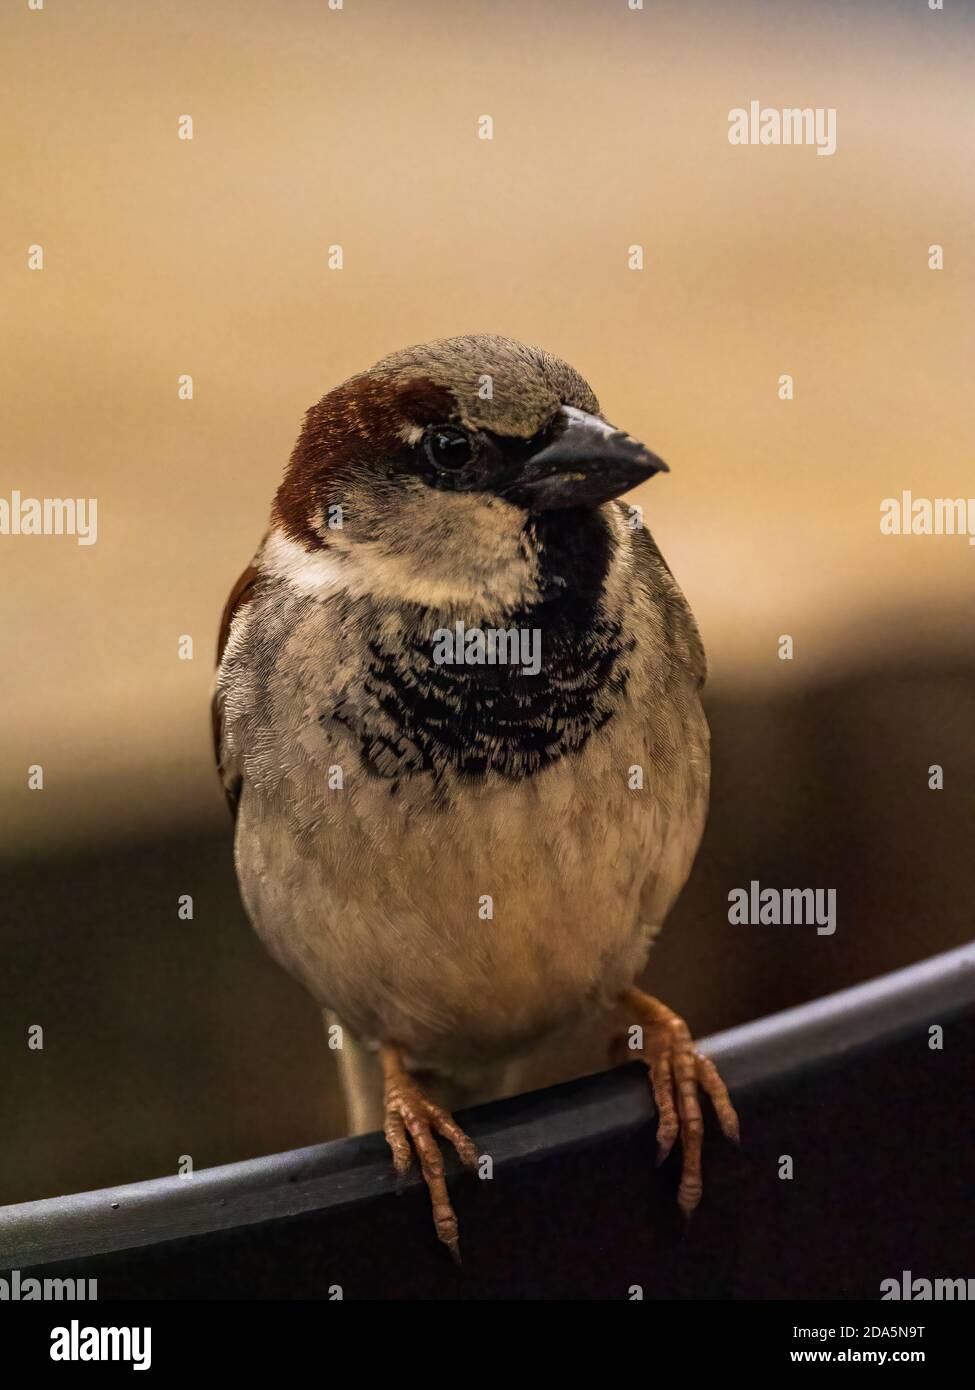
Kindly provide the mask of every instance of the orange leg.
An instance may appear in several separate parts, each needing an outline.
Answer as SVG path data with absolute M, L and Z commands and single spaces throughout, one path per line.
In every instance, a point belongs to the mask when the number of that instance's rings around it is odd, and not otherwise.
M 643 1031 L 643 1045 L 639 1052 L 649 1069 L 654 1099 L 658 1111 L 657 1152 L 658 1166 L 666 1159 L 679 1135 L 682 1141 L 683 1163 L 677 1203 L 685 1216 L 691 1216 L 702 1196 L 701 1156 L 703 1133 L 703 1119 L 698 1093 L 698 1086 L 711 1098 L 723 1134 L 735 1143 L 739 1143 L 739 1121 L 725 1085 L 712 1062 L 695 1049 L 686 1022 L 655 998 L 631 987 L 621 995 L 620 1002 Z
M 385 1116 L 384 1133 L 392 1153 L 394 1168 L 401 1178 L 411 1170 L 414 1148 L 431 1198 L 434 1224 L 438 1238 L 446 1245 L 456 1263 L 460 1263 L 459 1230 L 456 1216 L 448 1196 L 443 1159 L 436 1135 L 441 1135 L 452 1143 L 463 1163 L 470 1168 L 476 1168 L 478 1156 L 475 1146 L 447 1111 L 431 1102 L 403 1066 L 399 1049 L 387 1043 L 379 1049 L 384 1079 Z

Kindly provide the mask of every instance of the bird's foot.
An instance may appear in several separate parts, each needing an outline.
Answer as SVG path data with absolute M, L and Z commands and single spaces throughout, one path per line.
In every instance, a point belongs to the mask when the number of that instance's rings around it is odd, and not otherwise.
M 473 1169 L 477 1167 L 478 1155 L 475 1145 L 446 1110 L 429 1100 L 415 1080 L 403 1067 L 399 1049 L 391 1045 L 383 1045 L 380 1050 L 384 1079 L 385 1136 L 390 1147 L 396 1172 L 401 1179 L 412 1169 L 414 1148 L 431 1198 L 434 1225 L 438 1237 L 446 1246 L 455 1262 L 460 1263 L 459 1231 L 457 1219 L 448 1195 L 443 1158 L 436 1136 L 441 1135 L 451 1142 L 465 1166 Z
M 679 1134 L 682 1144 L 683 1162 L 677 1203 L 685 1216 L 690 1216 L 699 1204 L 702 1195 L 701 1156 L 703 1133 L 703 1119 L 698 1093 L 698 1086 L 710 1097 L 722 1131 L 729 1140 L 739 1143 L 739 1121 L 726 1087 L 713 1063 L 695 1049 L 685 1021 L 658 1000 L 632 987 L 621 996 L 621 1004 L 642 1029 L 641 1057 L 648 1066 L 654 1099 L 658 1113 L 657 1144 L 657 1166 L 665 1162 Z

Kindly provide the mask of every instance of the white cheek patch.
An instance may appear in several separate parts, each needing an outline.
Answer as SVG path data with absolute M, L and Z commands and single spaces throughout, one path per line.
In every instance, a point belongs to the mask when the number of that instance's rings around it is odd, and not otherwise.
M 413 445 L 419 442 L 423 435 L 423 430 L 420 426 L 414 425 L 406 425 L 399 431 L 399 435 L 402 440 L 409 445 Z
M 339 536 L 328 550 L 309 551 L 276 529 L 269 535 L 260 560 L 260 567 L 266 573 L 288 584 L 295 592 L 321 601 L 343 591 L 353 597 L 368 596 L 435 606 L 449 604 L 458 599 L 457 586 L 454 582 L 422 576 L 411 558 L 386 555 L 375 545 L 367 542 L 349 545 Z
M 375 543 L 363 542 L 349 544 L 339 536 L 329 549 L 309 551 L 276 529 L 268 537 L 258 563 L 263 572 L 287 584 L 295 592 L 321 602 L 342 591 L 351 596 L 398 602 L 409 602 L 432 608 L 452 608 L 464 603 L 472 614 L 489 615 L 516 603 L 538 597 L 531 557 L 519 554 L 508 571 L 489 580 L 460 573 L 439 575 L 423 572 L 413 557 L 384 553 Z
M 268 536 L 260 560 L 260 567 L 268 574 L 285 582 L 299 593 L 321 599 L 348 587 L 347 567 L 340 555 L 330 550 L 309 551 L 278 530 L 273 530 Z

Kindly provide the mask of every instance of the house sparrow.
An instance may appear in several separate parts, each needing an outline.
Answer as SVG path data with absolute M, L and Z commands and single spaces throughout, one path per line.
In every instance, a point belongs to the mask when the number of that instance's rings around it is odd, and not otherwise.
M 415 1150 L 431 1197 L 436 1233 L 456 1258 L 460 1246 L 437 1135 L 473 1167 L 478 1154 L 449 1109 L 514 1089 L 524 1059 L 573 1028 L 604 1029 L 618 1010 L 650 1071 L 661 1161 L 680 1135 L 684 1153 L 678 1205 L 689 1214 L 700 1200 L 702 1122 L 698 1086 L 710 1097 L 725 1135 L 737 1139 L 738 1119 L 713 1064 L 694 1050 L 686 1024 L 665 1005 L 633 987 L 654 937 L 690 872 L 706 818 L 710 739 L 699 696 L 707 665 L 693 616 L 649 533 L 616 498 L 667 465 L 605 420 L 589 384 L 565 361 L 512 340 L 479 334 L 397 351 L 330 392 L 308 411 L 257 555 L 236 584 L 223 615 L 214 703 L 217 761 L 236 820 L 235 860 L 244 905 L 261 941 L 342 1028 L 341 1066 L 353 1131 L 383 1126 L 397 1173 L 406 1174 Z

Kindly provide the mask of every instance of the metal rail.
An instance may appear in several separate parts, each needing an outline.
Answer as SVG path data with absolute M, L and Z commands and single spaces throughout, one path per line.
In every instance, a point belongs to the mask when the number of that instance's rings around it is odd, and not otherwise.
M 0 1268 L 27 1268 L 161 1243 L 367 1201 L 393 1189 L 395 1182 L 383 1137 L 374 1133 L 204 1170 L 189 1177 L 169 1177 L 0 1208 Z M 975 943 L 863 984 L 702 1040 L 699 1046 L 717 1061 L 731 1090 L 740 1094 L 872 1050 L 928 1022 L 939 1023 L 975 1004 Z M 533 1156 L 550 1155 L 646 1125 L 651 1107 L 642 1068 L 629 1067 L 475 1109 L 463 1123 L 480 1147 L 501 1169 Z

